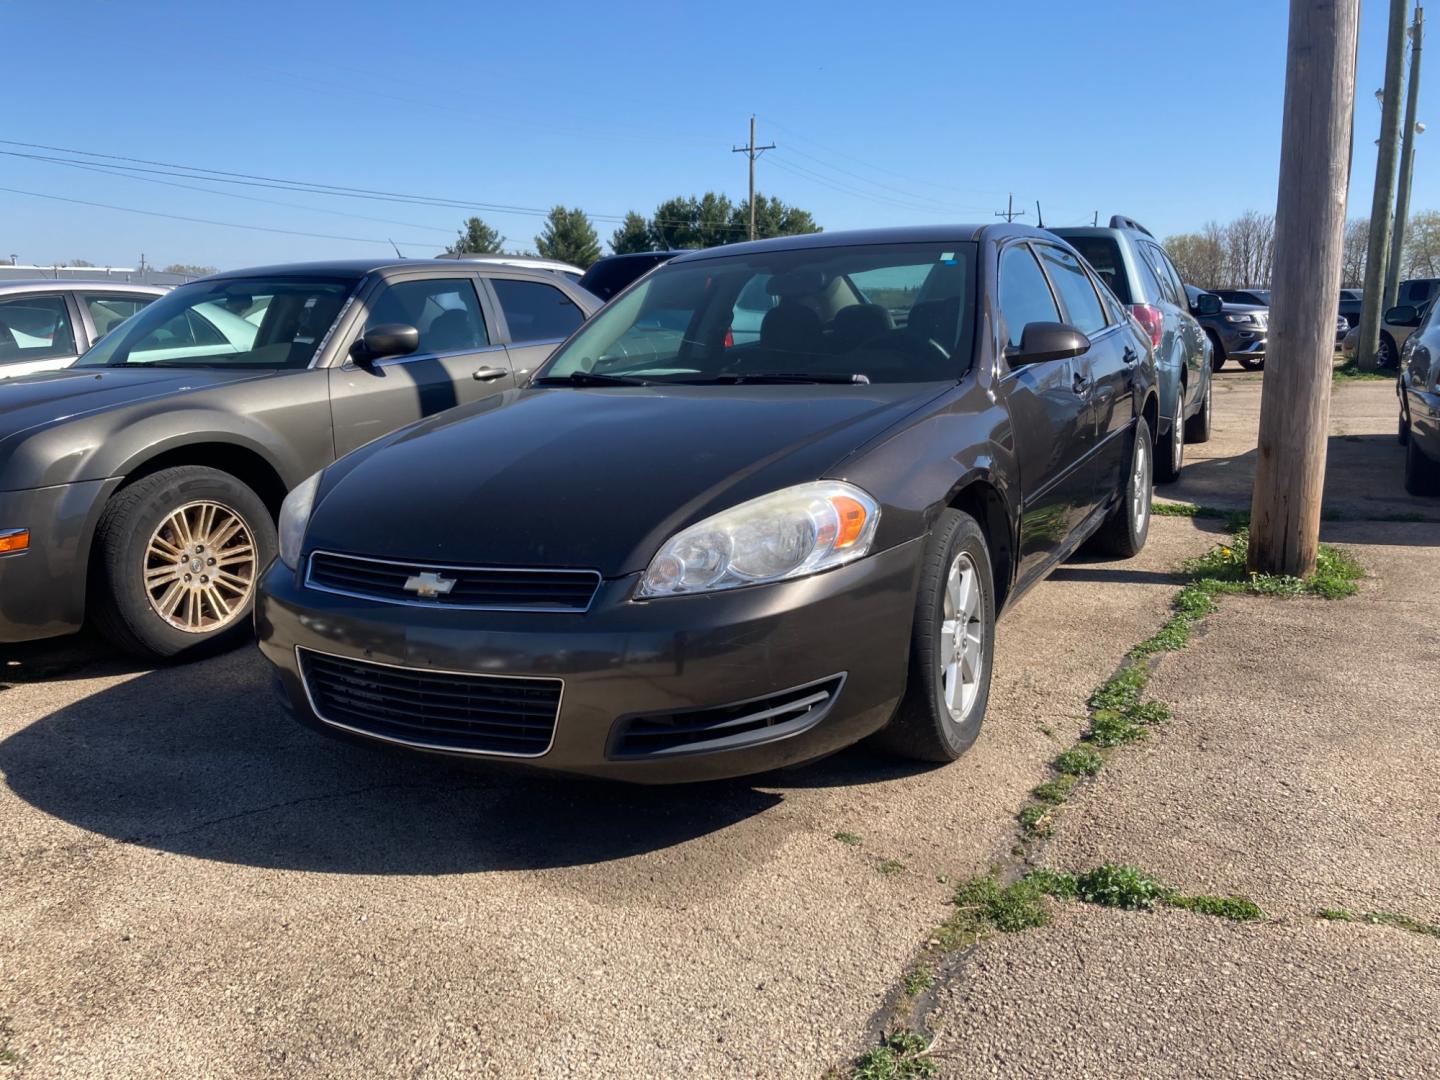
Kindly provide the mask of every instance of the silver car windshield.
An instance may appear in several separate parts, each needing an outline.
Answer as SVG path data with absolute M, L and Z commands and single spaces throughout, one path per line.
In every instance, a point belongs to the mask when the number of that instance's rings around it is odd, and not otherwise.
M 75 363 L 77 367 L 117 366 L 307 368 L 356 285 L 354 280 L 315 278 L 232 278 L 197 282 L 172 291 L 108 334 Z

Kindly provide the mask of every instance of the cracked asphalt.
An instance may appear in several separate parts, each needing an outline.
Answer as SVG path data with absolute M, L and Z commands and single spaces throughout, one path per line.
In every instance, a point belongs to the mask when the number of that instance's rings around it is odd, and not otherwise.
M 293 724 L 272 704 L 260 660 L 249 648 L 182 668 L 139 670 L 82 639 L 0 653 L 0 853 L 0 1044 L 16 1057 L 0 1077 L 632 1077 L 813 1077 L 862 1050 L 868 1023 L 945 910 L 951 882 L 1003 858 L 1014 839 L 1013 815 L 1053 754 L 1083 729 L 1086 696 L 1167 613 L 1177 562 L 1214 544 L 1213 523 L 1160 518 L 1141 558 L 1124 564 L 1073 561 L 1028 596 L 999 626 L 991 710 L 979 743 L 960 762 L 940 770 L 904 767 L 860 747 L 802 769 L 723 785 L 644 790 L 475 769 L 335 744 Z M 1084 955 L 1097 972 L 1135 922 L 1110 934 L 1086 912 L 1072 916 L 1087 940 L 1026 935 L 976 953 L 982 964 L 945 990 L 939 1031 L 967 1056 L 948 1060 L 962 1077 L 1072 1038 L 1080 1025 L 1098 1047 L 1131 1045 L 1130 979 L 1098 1032 L 1083 1007 L 1061 1008 L 1029 975 L 1068 970 Z M 1314 621 L 1285 629 L 1229 606 L 1219 617 L 1241 627 L 1217 657 L 1224 622 L 1189 653 L 1167 660 L 1156 688 L 1199 695 L 1222 714 L 1228 686 L 1257 696 L 1254 710 L 1210 738 L 1243 744 L 1255 760 L 1246 791 L 1266 781 L 1265 760 L 1294 781 L 1302 734 L 1272 753 L 1267 740 L 1278 719 L 1321 712 L 1332 681 L 1355 678 L 1340 626 Z M 1234 849 L 1234 863 L 1292 865 L 1298 835 L 1342 816 L 1317 803 L 1304 823 L 1249 846 L 1238 830 L 1265 819 L 1263 802 L 1226 828 L 1222 794 L 1175 789 L 1173 800 L 1191 800 L 1196 852 Z M 1355 1009 L 1398 983 L 1366 950 L 1403 932 L 1382 927 L 1313 925 L 1300 912 L 1310 898 L 1295 901 L 1294 940 L 1306 942 L 1314 962 L 1293 967 L 1293 985 L 1325 993 L 1323 933 L 1348 943 L 1350 970 L 1373 971 L 1374 993 L 1347 979 Z M 1170 912 L 1169 955 L 1144 946 L 1170 988 L 1191 979 L 1197 1003 L 1218 943 L 1256 931 Z M 1433 644 L 1400 673 L 1393 617 L 1376 616 L 1359 648 L 1387 676 L 1436 680 Z M 1278 645 L 1256 649 L 1247 625 L 1300 651 L 1325 634 L 1334 640 L 1302 681 L 1277 679 Z M 1366 560 L 1382 564 L 1440 539 L 1434 526 L 1402 525 Z M 1203 874 L 1207 863 L 1157 838 L 1134 857 Z M 1240 1021 L 1285 988 L 1250 981 L 1232 1000 Z M 1061 829 L 1121 814 L 1088 804 L 1112 793 L 1096 784 Z M 1406 969 L 1416 1009 L 1440 966 Z M 1393 721 L 1405 685 L 1401 679 L 1369 726 Z M 1143 831 L 1175 825 L 1139 816 L 1143 792 L 1122 805 Z M 1400 795 L 1373 810 L 1378 821 L 1409 806 Z M 1373 895 L 1354 882 L 1335 901 L 1360 903 Z M 1357 720 L 1346 755 L 1370 754 Z M 1325 845 L 1316 842 L 1309 867 L 1327 875 Z M 1189 701 L 1177 706 L 1177 732 L 1200 710 Z M 1409 1014 L 1399 1005 L 1384 1022 L 1407 1031 Z M 1183 995 L 1170 1007 L 1177 1031 L 1187 1020 Z M 891 877 L 876 869 L 887 858 L 905 865 Z M 832 839 L 840 829 L 860 836 L 858 847 Z M 1223 666 L 1241 648 L 1247 667 Z M 1396 945 L 1394 971 L 1412 962 Z

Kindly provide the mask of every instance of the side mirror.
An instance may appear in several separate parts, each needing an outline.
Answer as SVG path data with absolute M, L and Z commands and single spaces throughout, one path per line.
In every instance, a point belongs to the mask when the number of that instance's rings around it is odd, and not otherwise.
M 361 338 L 352 346 L 351 356 L 357 363 L 368 364 L 391 357 L 407 355 L 415 352 L 419 346 L 419 332 L 413 325 L 394 323 L 377 325 L 366 330 Z
M 1412 327 L 1418 326 L 1421 320 L 1420 311 L 1413 305 L 1399 305 L 1385 311 L 1383 321 L 1395 326 Z
M 1087 336 L 1068 324 L 1049 322 L 1033 322 L 1025 326 L 1019 347 L 1012 346 L 1005 351 L 1006 358 L 1012 367 L 1079 356 L 1087 351 L 1092 346 Z
M 1209 317 L 1219 315 L 1222 310 L 1223 302 L 1220 297 L 1212 293 L 1202 293 L 1196 298 L 1195 313 L 1202 317 Z

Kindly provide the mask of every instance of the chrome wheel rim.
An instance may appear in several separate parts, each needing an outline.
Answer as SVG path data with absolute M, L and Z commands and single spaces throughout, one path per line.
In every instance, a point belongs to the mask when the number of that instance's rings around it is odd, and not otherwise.
M 258 569 L 254 538 L 244 519 L 231 508 L 212 501 L 195 501 L 177 508 L 160 523 L 147 544 L 143 571 L 145 591 L 152 610 L 171 627 L 187 633 L 204 634 L 221 629 L 240 617 L 253 594 Z
M 938 648 L 944 701 L 953 721 L 963 723 L 977 699 L 984 671 L 984 645 L 983 598 L 976 564 L 966 552 L 959 552 L 950 566 L 945 585 L 942 622 Z
M 1150 508 L 1149 460 L 1146 439 L 1137 438 L 1136 443 L 1131 478 L 1132 519 L 1136 535 L 1144 531 Z
M 1184 442 L 1183 433 L 1183 395 L 1177 403 L 1175 418 L 1172 424 L 1172 461 L 1177 469 L 1182 462 Z

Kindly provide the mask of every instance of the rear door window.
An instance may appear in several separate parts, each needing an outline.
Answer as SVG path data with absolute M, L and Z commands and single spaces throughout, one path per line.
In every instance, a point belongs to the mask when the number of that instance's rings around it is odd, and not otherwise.
M 497 277 L 490 277 L 489 281 L 494 290 L 508 326 L 512 344 L 560 340 L 566 338 L 585 321 L 584 313 L 566 294 L 556 287 L 535 281 Z
M 1028 245 L 1018 244 L 1006 249 L 1001 256 L 999 278 L 999 306 L 1005 324 L 1008 346 L 1019 347 L 1025 326 L 1035 322 L 1061 322 L 1058 306 L 1045 275 Z
M 1123 304 L 1132 302 L 1130 286 L 1117 241 L 1109 236 L 1067 236 L 1066 239 L 1094 269 L 1102 281 Z
M 156 298 L 151 296 L 128 294 L 83 294 L 82 298 L 94 326 L 97 340 L 145 307 Z
M 63 294 L 0 298 L 0 364 L 72 357 L 76 355 L 75 338 L 67 304 Z
M 1062 300 L 1070 324 L 1086 335 L 1097 334 L 1107 326 L 1107 317 L 1091 280 L 1077 259 L 1069 253 L 1052 245 L 1037 245 L 1048 277 Z

